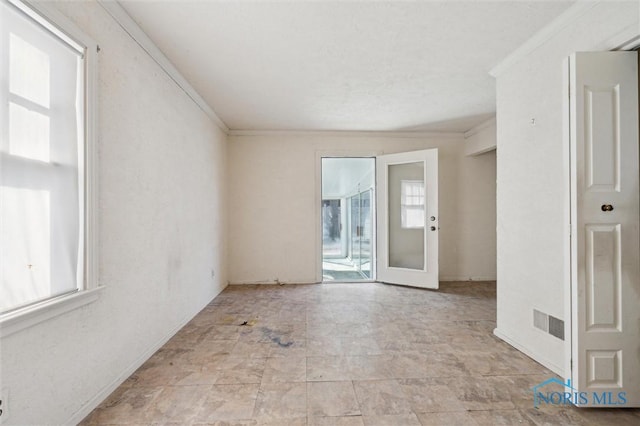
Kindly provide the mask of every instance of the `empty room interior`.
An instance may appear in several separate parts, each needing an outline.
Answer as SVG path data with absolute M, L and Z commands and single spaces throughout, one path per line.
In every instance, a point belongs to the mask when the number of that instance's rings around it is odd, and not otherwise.
M 0 425 L 83 424 L 262 425 L 467 425 L 529 424 L 640 425 L 640 250 L 639 95 L 640 3 L 636 0 L 482 1 L 276 1 L 0 0 L 0 279 Z

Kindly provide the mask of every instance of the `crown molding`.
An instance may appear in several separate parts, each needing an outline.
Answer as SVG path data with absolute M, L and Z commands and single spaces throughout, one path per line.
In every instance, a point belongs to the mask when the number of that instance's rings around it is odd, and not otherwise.
M 631 24 L 611 39 L 607 41 L 607 44 L 611 46 L 616 46 L 611 50 L 618 51 L 635 50 L 640 49 L 640 27 L 636 24 Z
M 472 136 L 480 132 L 485 129 L 496 125 L 496 118 L 495 116 L 483 122 L 464 133 L 464 138 L 467 139 Z
M 490 75 L 497 78 L 506 70 L 514 65 L 537 49 L 581 16 L 594 7 L 602 2 L 601 1 L 585 0 L 578 0 L 575 4 L 571 6 L 546 26 L 536 33 L 529 39 L 495 66 L 489 72 Z
M 229 128 L 184 77 L 140 27 L 129 15 L 123 7 L 115 0 L 97 0 L 102 7 L 120 26 L 159 66 L 212 121 L 225 133 L 229 133 Z
M 312 130 L 230 130 L 227 134 L 231 137 L 290 137 L 294 136 L 301 137 L 347 137 L 360 138 L 364 137 L 373 138 L 407 138 L 411 139 L 428 138 L 453 139 L 463 139 L 465 133 L 461 132 L 436 132 L 414 131 L 334 131 Z

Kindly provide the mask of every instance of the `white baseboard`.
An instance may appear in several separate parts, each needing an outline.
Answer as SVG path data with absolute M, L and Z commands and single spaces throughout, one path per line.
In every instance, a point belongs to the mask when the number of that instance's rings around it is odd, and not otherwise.
M 258 281 L 240 281 L 230 282 L 229 285 L 277 285 L 300 284 L 319 284 L 318 282 L 305 280 L 289 280 L 285 281 L 267 280 L 262 280 Z M 471 277 L 467 276 L 441 276 L 438 281 L 445 282 L 468 282 L 470 283 L 477 282 L 496 281 L 496 277 L 478 276 Z M 362 282 L 367 282 L 366 280 Z
M 463 281 L 467 281 L 471 282 L 478 281 L 496 281 L 496 276 L 471 276 L 473 277 L 465 276 L 440 276 L 438 280 L 442 282 Z
M 277 280 L 266 280 L 262 281 L 242 281 L 230 282 L 229 285 L 287 285 L 308 284 L 319 284 L 315 281 L 301 280 L 289 280 L 285 281 Z
M 541 356 L 531 349 L 526 346 L 519 343 L 501 331 L 495 328 L 493 334 L 497 337 L 504 341 L 529 357 L 536 361 L 560 376 L 561 377 L 565 377 L 564 372 L 564 368 L 559 366 L 555 363 L 546 358 Z
M 126 368 L 109 384 L 101 390 L 75 413 L 65 424 L 71 424 L 75 425 L 79 423 L 86 417 L 96 408 L 114 391 L 126 380 L 156 352 L 163 346 L 182 328 L 224 290 L 227 286 L 223 286 L 212 298 L 201 305 L 191 314 L 186 316 L 180 323 L 147 349 Z

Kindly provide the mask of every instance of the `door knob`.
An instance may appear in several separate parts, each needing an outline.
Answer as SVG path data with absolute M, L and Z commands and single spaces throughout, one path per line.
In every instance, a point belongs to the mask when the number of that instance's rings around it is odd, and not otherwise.
M 614 208 L 612 205 L 608 204 L 604 204 L 601 206 L 601 210 L 604 212 L 609 212 L 615 209 Z

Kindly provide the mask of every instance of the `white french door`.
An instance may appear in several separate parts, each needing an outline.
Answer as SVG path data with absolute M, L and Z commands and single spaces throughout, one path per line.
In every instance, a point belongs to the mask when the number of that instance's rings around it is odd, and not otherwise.
M 438 149 L 425 150 L 386 155 L 376 157 L 377 205 L 377 280 L 382 282 L 434 289 L 438 287 Z
M 570 374 L 575 390 L 589 394 L 586 405 L 609 405 L 640 406 L 640 243 L 638 97 L 638 52 L 590 52 L 574 54 L 570 59 L 571 216 L 572 237 L 571 242 L 571 361 Z

